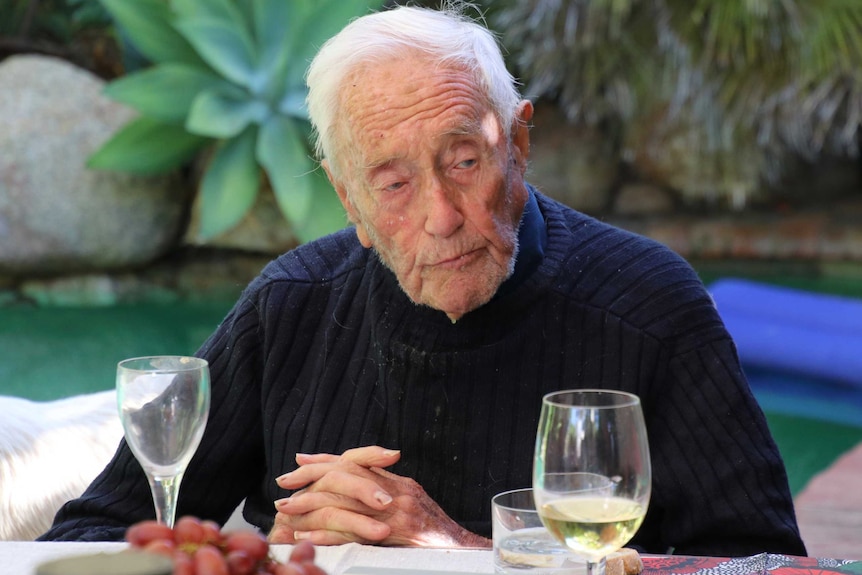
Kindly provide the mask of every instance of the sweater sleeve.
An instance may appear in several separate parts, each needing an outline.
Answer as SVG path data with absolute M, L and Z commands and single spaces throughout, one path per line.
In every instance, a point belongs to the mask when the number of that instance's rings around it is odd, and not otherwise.
M 646 410 L 653 461 L 653 509 L 639 533 L 646 547 L 665 553 L 692 555 L 737 556 L 766 552 L 806 555 L 799 533 L 784 466 L 763 414 L 751 392 L 738 361 L 735 347 L 728 337 L 699 346 L 670 359 L 667 373 L 661 374 Z
M 641 396 L 649 436 L 653 474 L 653 488 L 648 513 L 632 543 L 649 552 L 721 556 L 737 556 L 765 552 L 805 555 L 784 466 L 764 415 L 750 389 L 731 338 L 709 294 L 691 266 L 684 259 L 654 241 L 587 220 L 577 231 L 571 276 L 577 282 L 571 291 L 597 309 L 609 311 L 607 318 L 593 324 L 590 345 L 597 346 L 612 372 L 605 385 L 630 389 Z M 622 338 L 612 330 L 625 327 L 638 336 Z M 609 319 L 619 318 L 619 328 Z
M 209 361 L 211 380 L 211 405 L 206 429 L 201 442 L 182 480 L 178 500 L 177 517 L 191 515 L 224 523 L 243 498 L 260 482 L 264 467 L 258 377 L 261 368 L 257 342 L 259 335 L 257 311 L 246 299 L 242 299 L 197 353 Z M 127 527 L 136 522 L 156 517 L 148 482 L 140 466 L 123 439 L 111 462 L 79 498 L 68 502 L 57 513 L 53 526 L 38 540 L 76 540 L 83 541 L 122 540 Z

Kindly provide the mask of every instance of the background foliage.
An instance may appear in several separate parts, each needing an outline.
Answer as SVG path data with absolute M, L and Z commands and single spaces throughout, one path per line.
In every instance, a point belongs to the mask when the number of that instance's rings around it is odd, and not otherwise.
M 513 71 L 523 82 L 526 96 L 555 102 L 573 123 L 596 127 L 611 141 L 620 142 L 620 157 L 629 158 L 634 144 L 656 156 L 671 155 L 667 142 L 682 133 L 684 159 L 692 166 L 710 166 L 732 189 L 745 170 L 755 170 L 765 183 L 778 186 L 799 159 L 811 163 L 825 157 L 859 159 L 862 112 L 862 3 L 857 0 L 475 0 L 475 9 L 500 36 Z M 114 81 L 107 91 L 111 96 L 138 109 L 142 115 L 92 160 L 94 166 L 143 172 L 166 170 L 204 157 L 202 235 L 212 237 L 234 225 L 254 201 L 260 187 L 272 186 L 280 208 L 303 241 L 344 225 L 343 212 L 313 162 L 307 145 L 308 125 L 299 102 L 304 94 L 300 76 L 314 48 L 352 16 L 381 6 L 378 0 L 197 0 L 0 0 L 0 56 L 23 52 L 38 52 L 66 58 Z M 729 192 L 732 203 L 744 207 L 751 188 Z M 409 3 L 437 7 L 442 0 L 415 0 Z M 692 195 L 709 193 L 695 188 Z
M 572 121 L 604 126 L 618 132 L 647 128 L 658 146 L 663 135 L 682 126 L 699 128 L 698 147 L 689 152 L 705 156 L 724 153 L 730 162 L 751 162 L 750 149 L 765 154 L 761 176 L 773 183 L 781 177 L 787 159 L 796 155 L 810 161 L 826 153 L 858 159 L 862 113 L 862 3 L 857 0 L 501 0 L 487 3 L 490 23 L 499 30 L 530 96 L 556 100 Z
M 304 83 L 305 68 L 319 46 L 354 17 L 380 5 L 372 0 L 307 0 L 287 3 L 282 0 L 101 0 L 131 42 L 153 65 L 108 84 L 107 95 L 138 110 L 142 115 L 128 124 L 91 157 L 90 167 L 150 174 L 174 170 L 208 150 L 200 191 L 200 234 L 205 241 L 236 226 L 255 203 L 263 179 L 272 188 L 279 207 L 300 241 L 308 241 L 344 226 L 345 221 L 340 203 L 314 160 L 309 145 L 310 128 L 304 103 L 307 90 Z
M 11 54 L 26 53 L 38 53 L 62 58 L 104 77 L 112 77 L 122 72 L 119 60 L 119 52 L 112 34 L 112 21 L 98 0 L 0 0 L 0 59 Z

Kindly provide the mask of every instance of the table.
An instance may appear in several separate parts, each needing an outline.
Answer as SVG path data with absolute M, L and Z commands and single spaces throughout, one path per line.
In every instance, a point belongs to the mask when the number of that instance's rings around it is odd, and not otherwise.
M 331 575 L 340 575 L 351 566 L 366 566 L 380 568 L 423 569 L 446 570 L 487 575 L 493 574 L 493 559 L 491 550 L 464 549 L 389 548 L 353 544 L 332 547 L 316 547 L 316 562 Z M 54 559 L 67 556 L 95 553 L 115 553 L 127 548 L 126 543 L 32 542 L 0 542 L 0 575 L 33 575 L 38 564 Z M 275 545 L 271 547 L 274 558 L 285 561 L 291 550 L 291 545 Z
M 331 575 L 341 575 L 349 568 L 358 566 L 397 571 L 424 569 L 430 571 L 468 573 L 493 575 L 493 559 L 491 550 L 466 549 L 389 548 L 349 544 L 336 547 L 317 547 L 317 563 Z M 643 556 L 644 575 L 862 575 L 862 561 L 795 557 L 771 554 L 761 554 L 748 557 L 731 559 L 723 558 L 678 556 Z M 125 543 L 25 542 L 0 542 L 0 575 L 33 575 L 37 564 L 60 557 L 101 552 L 114 553 L 126 548 Z M 291 545 L 276 545 L 271 548 L 276 559 L 283 560 L 289 555 Z

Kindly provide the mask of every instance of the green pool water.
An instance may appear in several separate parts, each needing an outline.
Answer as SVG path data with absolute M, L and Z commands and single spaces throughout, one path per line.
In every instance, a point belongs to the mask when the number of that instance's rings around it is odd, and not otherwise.
M 117 362 L 128 357 L 158 354 L 192 354 L 222 320 L 233 302 L 196 304 L 186 303 L 146 304 L 97 308 L 76 308 L 0 307 L 0 394 L 24 397 L 35 400 L 46 400 L 113 388 Z M 789 414 L 777 409 L 767 396 L 761 403 L 767 415 L 768 422 L 786 462 L 792 491 L 797 494 L 814 474 L 824 469 L 841 454 L 862 440 L 862 427 Z
M 159 304 L 120 305 L 107 307 L 0 307 L 0 394 L 24 397 L 35 400 L 46 400 L 113 388 L 117 362 L 123 359 L 138 356 L 168 354 L 185 355 L 194 353 L 230 309 L 231 303 L 172 303 Z

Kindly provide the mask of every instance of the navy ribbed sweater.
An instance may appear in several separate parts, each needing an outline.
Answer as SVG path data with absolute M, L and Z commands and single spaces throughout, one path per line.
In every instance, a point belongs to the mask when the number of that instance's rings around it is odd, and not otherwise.
M 276 259 L 256 278 L 199 353 L 211 362 L 212 406 L 205 436 L 182 483 L 178 512 L 224 521 L 244 497 L 246 519 L 268 532 L 274 519 L 273 501 L 288 494 L 277 487 L 274 478 L 295 468 L 295 453 L 339 453 L 352 447 L 374 444 L 403 451 L 401 459 L 390 471 L 414 478 L 449 515 L 473 532 L 490 535 L 490 498 L 499 491 L 530 486 L 533 450 L 541 397 L 552 390 L 583 387 L 623 389 L 642 397 L 653 461 L 653 490 L 648 515 L 632 544 L 648 552 L 729 556 L 768 551 L 804 555 L 782 461 L 739 366 L 735 348 L 701 282 L 686 261 L 651 240 L 611 227 L 536 194 L 548 233 L 542 260 L 526 278 L 454 324 L 441 312 L 412 304 L 372 251 L 362 248 L 351 228 L 303 246 Z M 154 515 L 149 490 L 140 469 L 124 442 L 113 460 L 82 497 L 65 505 L 45 539 L 119 539 L 128 524 Z

